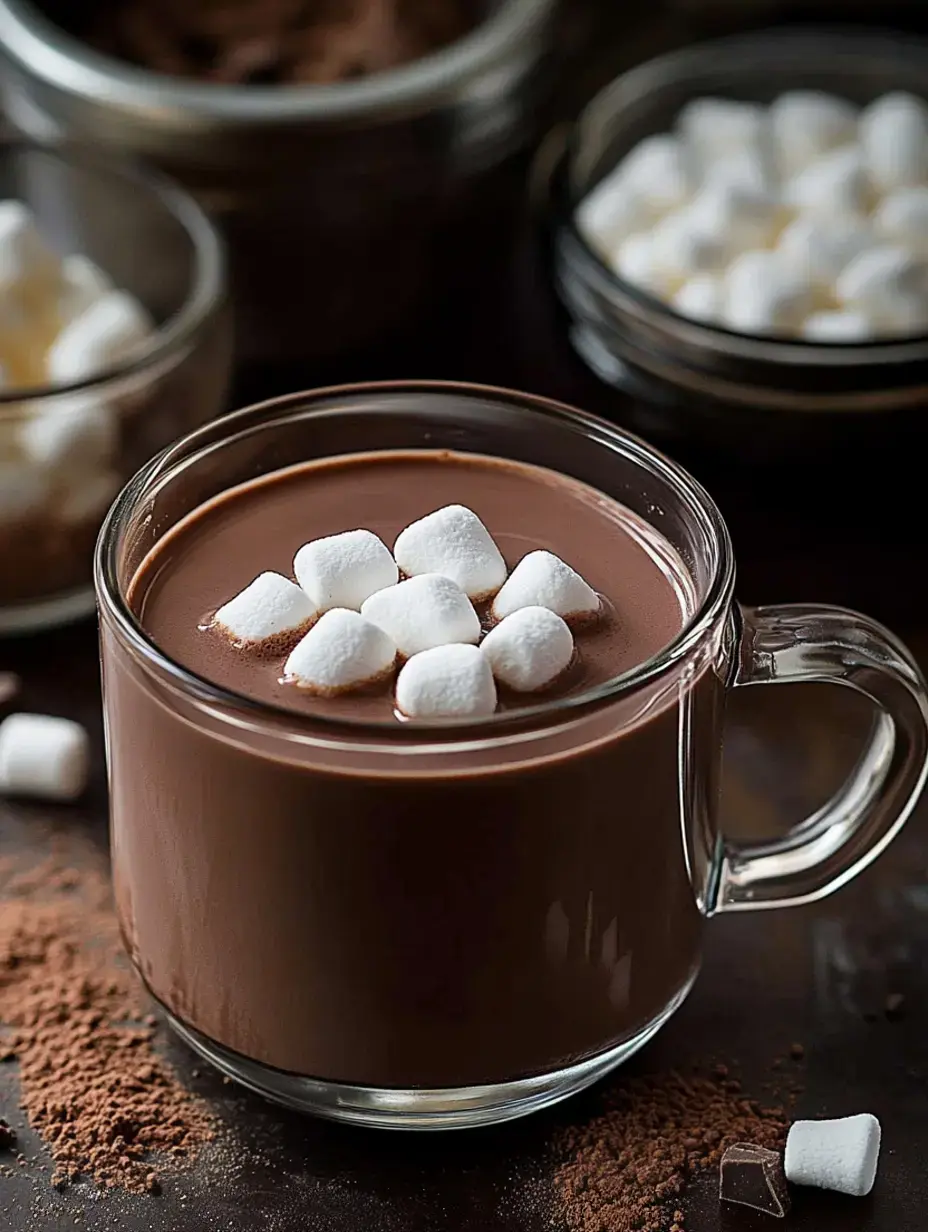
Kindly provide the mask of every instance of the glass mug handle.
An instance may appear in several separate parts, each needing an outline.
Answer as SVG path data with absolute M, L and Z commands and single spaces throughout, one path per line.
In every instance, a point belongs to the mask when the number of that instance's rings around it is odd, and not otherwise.
M 736 687 L 793 682 L 829 682 L 854 689 L 869 699 L 876 711 L 867 747 L 846 782 L 826 804 L 778 840 L 745 844 L 724 840 L 713 911 L 743 910 L 797 905 L 820 899 L 848 881 L 877 857 L 901 828 L 918 799 L 928 776 L 928 691 L 918 667 L 906 648 L 881 625 L 855 612 L 834 606 L 783 605 L 744 609 L 739 662 L 732 684 Z

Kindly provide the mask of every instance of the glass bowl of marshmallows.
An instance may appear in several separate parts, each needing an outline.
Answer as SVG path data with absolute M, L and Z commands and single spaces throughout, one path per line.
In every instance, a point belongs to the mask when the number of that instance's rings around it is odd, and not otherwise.
M 217 233 L 196 204 L 173 186 L 127 167 L 116 167 L 80 149 L 51 149 L 15 142 L 0 145 L 0 633 L 15 633 L 62 623 L 93 611 L 92 550 L 105 512 L 123 484 L 153 453 L 222 409 L 231 363 L 224 255 Z
M 571 345 L 599 378 L 642 401 L 669 430 L 767 450 L 778 438 L 795 445 L 798 411 L 805 443 L 810 430 L 832 440 L 836 419 L 872 422 L 872 413 L 897 413 L 900 424 L 925 411 L 928 370 L 928 46 L 868 30 L 776 30 L 717 41 L 658 58 L 621 76 L 591 102 L 575 124 L 551 182 L 554 278 L 568 315 Z

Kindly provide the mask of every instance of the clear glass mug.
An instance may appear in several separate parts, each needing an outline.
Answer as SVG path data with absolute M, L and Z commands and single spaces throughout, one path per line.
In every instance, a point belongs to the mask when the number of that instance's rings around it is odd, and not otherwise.
M 139 472 L 118 498 L 101 533 L 96 556 L 117 907 L 131 959 L 183 1038 L 226 1073 L 273 1099 L 332 1118 L 388 1127 L 447 1128 L 500 1121 L 543 1107 L 585 1086 L 638 1050 L 681 1004 L 698 973 L 704 922 L 713 913 L 808 903 L 836 889 L 877 856 L 905 821 L 926 781 L 928 696 L 918 668 L 903 646 L 877 623 L 845 610 L 798 605 L 742 610 L 733 599 L 734 565 L 727 529 L 710 497 L 679 467 L 637 439 L 586 414 L 527 395 L 461 385 L 404 382 L 301 393 L 236 413 L 188 435 Z M 225 691 L 173 661 L 151 642 L 127 602 L 127 590 L 142 558 L 186 513 L 232 486 L 289 465 L 355 451 L 421 448 L 472 451 L 545 466 L 588 483 L 644 517 L 673 545 L 692 577 L 693 611 L 679 637 L 660 654 L 604 687 L 472 724 L 381 726 L 297 716 Z M 797 680 L 833 682 L 861 691 L 874 705 L 873 735 L 857 767 L 834 799 L 784 837 L 747 847 L 720 834 L 717 802 L 725 695 L 733 687 Z

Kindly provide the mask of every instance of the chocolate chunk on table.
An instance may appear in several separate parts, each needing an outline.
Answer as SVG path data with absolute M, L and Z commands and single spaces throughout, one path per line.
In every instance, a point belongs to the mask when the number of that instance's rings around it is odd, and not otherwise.
M 790 1210 L 790 1199 L 780 1153 L 758 1145 L 739 1143 L 728 1148 L 723 1155 L 720 1167 L 720 1201 L 743 1205 L 766 1214 L 781 1218 Z

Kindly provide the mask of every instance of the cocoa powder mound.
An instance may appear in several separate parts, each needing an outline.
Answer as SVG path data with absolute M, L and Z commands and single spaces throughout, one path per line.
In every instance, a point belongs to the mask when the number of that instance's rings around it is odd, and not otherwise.
M 214 1132 L 208 1110 L 184 1089 L 173 1071 L 153 1048 L 156 1021 L 150 1014 L 143 990 L 124 959 L 103 861 L 75 868 L 66 858 L 59 841 L 43 862 L 24 869 L 7 860 L 0 865 L 0 1059 L 18 1062 L 22 1108 L 46 1144 L 57 1167 L 52 1183 L 60 1188 L 78 1177 L 135 1192 L 156 1192 L 160 1170 L 191 1161 Z
M 584 1124 L 566 1129 L 559 1144 L 561 1161 L 555 1170 L 554 1189 L 566 1226 L 574 1232 L 684 1232 L 685 1213 L 682 1199 L 689 1180 L 718 1165 L 726 1148 L 737 1142 L 749 1142 L 780 1150 L 785 1140 L 789 1119 L 782 1108 L 766 1108 L 745 1097 L 738 1082 L 722 1067 L 710 1077 L 672 1073 L 640 1077 L 621 1082 L 606 1095 L 603 1111 Z

